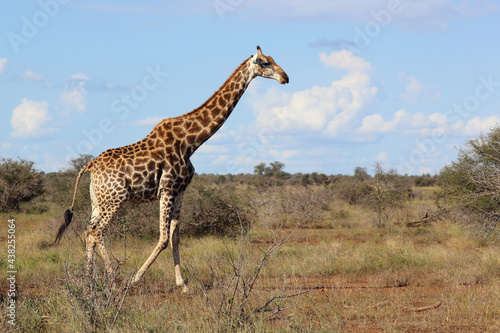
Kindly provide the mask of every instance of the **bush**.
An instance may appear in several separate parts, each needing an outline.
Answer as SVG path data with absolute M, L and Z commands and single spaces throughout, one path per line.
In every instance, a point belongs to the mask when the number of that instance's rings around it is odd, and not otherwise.
M 71 204 L 74 193 L 76 179 L 78 172 L 67 170 L 69 171 L 63 171 L 52 173 L 46 175 L 47 187 L 47 191 L 50 195 L 51 201 L 57 204 L 62 209 L 67 209 Z M 85 214 L 90 214 L 91 210 L 91 203 L 89 187 L 90 187 L 90 173 L 88 172 L 82 175 L 76 194 L 76 197 L 74 210 L 80 212 L 85 212 Z
M 314 186 L 305 187 L 301 186 L 289 187 L 270 186 L 266 188 L 259 188 L 259 196 L 254 199 L 252 205 L 257 208 L 257 214 L 258 218 L 267 227 L 273 229 L 300 227 L 309 227 L 312 225 L 319 226 L 329 216 L 326 212 L 330 210 L 331 206 L 334 201 L 334 192 L 324 186 Z
M 159 237 L 159 218 L 160 214 L 159 205 L 159 201 L 156 200 L 152 202 L 140 204 L 133 204 L 129 203 L 125 204 L 123 208 L 118 215 L 113 228 L 116 231 L 121 235 L 130 235 L 134 237 L 150 239 Z
M 241 231 L 245 233 L 249 231 L 251 227 L 251 222 L 249 218 L 249 213 L 250 209 L 247 198 L 243 198 L 237 193 L 235 188 L 230 186 L 222 187 L 212 187 L 201 184 L 195 181 L 186 191 L 183 202 L 181 217 L 181 233 L 198 236 L 205 235 L 228 236 L 235 236 L 240 235 Z
M 196 177 L 192 184 L 187 189 L 183 201 L 180 220 L 180 230 L 183 235 L 200 236 L 208 235 L 233 237 L 240 235 L 242 228 L 245 234 L 250 230 L 251 224 L 248 213 L 250 209 L 247 203 L 249 200 L 238 194 L 233 186 L 220 187 L 206 184 L 203 180 Z M 136 205 L 127 203 L 121 211 L 112 226 L 112 231 L 122 235 L 128 235 L 141 238 L 154 238 L 159 237 L 159 201 Z
M 394 208 L 401 208 L 404 202 L 413 197 L 413 195 L 410 182 L 408 178 L 397 174 L 396 169 L 384 170 L 380 163 L 376 161 L 374 170 L 375 176 L 371 177 L 366 173 L 366 169 L 357 167 L 354 176 L 344 176 L 334 183 L 333 187 L 339 198 L 345 200 L 351 205 L 363 205 L 376 213 L 376 225 L 383 226 L 388 217 L 390 211 Z
M 481 218 L 469 220 L 478 222 L 484 231 L 489 232 L 495 230 L 500 218 L 500 128 L 496 127 L 488 134 L 481 134 L 478 138 L 468 141 L 465 146 L 459 150 L 457 162 L 453 162 L 441 170 L 439 177 L 439 182 L 443 190 L 441 196 L 450 199 L 456 206 L 459 210 Z
M 0 210 L 5 213 L 15 211 L 20 211 L 21 204 L 26 203 L 39 196 L 45 192 L 45 185 L 44 183 L 43 174 L 34 169 L 34 162 L 19 159 L 19 161 L 15 161 L 9 158 L 1 158 L 0 167 Z
M 350 205 L 361 204 L 364 200 L 374 189 L 369 185 L 367 181 L 361 180 L 359 178 L 348 176 L 344 176 L 338 181 L 334 184 L 334 188 L 339 198 L 347 201 Z
M 382 227 L 388 218 L 388 212 L 394 208 L 401 208 L 406 200 L 412 197 L 412 192 L 411 187 L 406 177 L 399 176 L 395 169 L 384 170 L 380 162 L 375 162 L 375 175 L 369 182 L 372 190 L 364 199 L 364 204 L 377 214 L 376 224 L 377 226 Z
M 437 181 L 437 177 L 434 176 L 434 177 L 429 174 L 423 174 L 423 175 L 415 177 L 414 182 L 415 180 L 415 186 L 420 187 L 425 187 L 432 186 L 436 185 Z

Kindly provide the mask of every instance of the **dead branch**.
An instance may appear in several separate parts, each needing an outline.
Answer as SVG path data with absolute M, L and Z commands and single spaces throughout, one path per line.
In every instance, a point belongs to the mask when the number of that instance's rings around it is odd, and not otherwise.
M 409 308 L 409 310 L 416 312 L 421 312 L 438 308 L 442 303 L 442 302 L 440 299 L 439 301 L 431 305 L 419 307 L 413 308 Z
M 124 300 L 127 295 L 129 290 L 130 290 L 130 286 L 135 275 L 136 271 L 136 267 L 135 267 L 127 282 L 127 283 L 123 290 L 123 295 L 116 313 L 112 323 L 111 325 L 112 327 L 114 326 L 122 308 L 124 301 Z
M 445 209 L 442 209 L 436 212 L 433 212 L 430 210 L 427 211 L 423 217 L 417 220 L 409 222 L 405 225 L 408 227 L 418 227 L 431 224 L 443 218 L 448 214 L 449 214 L 449 210 Z
M 267 300 L 265 304 L 261 307 L 255 310 L 256 313 L 271 311 L 271 309 L 265 309 L 276 299 L 286 299 L 299 296 L 310 292 L 310 290 L 304 290 L 306 291 L 301 291 L 297 293 L 289 295 L 277 295 L 273 296 Z M 283 310 L 285 309 L 280 309 Z

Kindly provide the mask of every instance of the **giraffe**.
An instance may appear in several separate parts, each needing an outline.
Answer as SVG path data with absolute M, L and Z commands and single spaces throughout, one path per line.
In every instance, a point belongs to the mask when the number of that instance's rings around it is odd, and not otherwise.
M 98 246 L 109 278 L 114 272 L 104 241 L 104 235 L 109 225 L 126 202 L 140 204 L 159 199 L 160 209 L 160 236 L 156 246 L 141 268 L 137 271 L 132 280 L 133 284 L 138 283 L 159 254 L 168 246 L 169 238 L 173 256 L 176 285 L 182 288 L 183 292 L 187 292 L 187 286 L 181 274 L 179 251 L 179 218 L 183 196 L 194 175 L 194 168 L 190 161 L 190 156 L 222 126 L 253 79 L 258 76 L 274 79 L 283 85 L 289 82 L 288 76 L 272 57 L 264 55 L 258 45 L 256 54 L 246 59 L 214 94 L 199 107 L 190 112 L 178 117 L 162 119 L 144 139 L 130 145 L 118 148 L 108 149 L 82 167 L 76 179 L 72 203 L 69 209 L 65 211 L 64 222 L 60 227 L 53 244 L 57 244 L 72 220 L 76 194 L 81 176 L 87 171 L 91 172 L 90 194 L 92 206 L 92 213 L 89 225 L 85 232 L 86 246 L 87 274 L 91 274 L 93 268 L 95 247 Z

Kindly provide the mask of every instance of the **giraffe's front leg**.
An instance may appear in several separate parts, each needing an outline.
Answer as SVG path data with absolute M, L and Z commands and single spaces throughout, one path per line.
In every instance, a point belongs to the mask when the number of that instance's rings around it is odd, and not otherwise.
M 139 282 L 142 277 L 161 252 L 167 247 L 169 239 L 168 226 L 169 221 L 170 221 L 174 198 L 171 194 L 167 192 L 163 192 L 160 198 L 160 237 L 157 245 L 146 261 L 142 266 L 137 272 L 132 280 L 132 284 Z
M 181 208 L 183 196 L 184 193 L 182 193 L 176 198 L 174 210 L 172 215 L 172 219 L 170 225 L 170 235 L 172 251 L 174 263 L 174 268 L 176 281 L 176 285 L 183 288 L 182 289 L 183 292 L 187 292 L 188 288 L 182 276 L 180 264 L 179 248 L 180 238 L 179 219 Z
M 172 251 L 173 255 L 176 284 L 177 286 L 182 287 L 182 292 L 187 292 L 188 288 L 183 278 L 180 265 L 179 247 L 180 237 L 179 228 L 178 226 L 179 222 L 177 219 L 171 221 L 170 228 L 170 234 Z

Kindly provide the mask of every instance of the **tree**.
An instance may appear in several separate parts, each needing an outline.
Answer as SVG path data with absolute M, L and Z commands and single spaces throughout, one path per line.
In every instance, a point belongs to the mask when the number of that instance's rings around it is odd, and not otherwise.
M 282 179 L 289 178 L 290 176 L 289 174 L 283 171 L 285 164 L 281 162 L 277 161 L 275 161 L 270 163 L 270 166 L 266 166 L 265 162 L 260 163 L 254 167 L 254 174 L 260 175 L 264 175 L 267 177 L 274 177 Z
M 370 179 L 370 175 L 367 173 L 367 169 L 362 167 L 355 167 L 354 172 L 354 177 L 359 180 L 362 181 L 364 181 Z
M 19 211 L 21 204 L 28 202 L 44 193 L 45 189 L 43 174 L 33 168 L 35 162 L 20 159 L 16 161 L 9 158 L 0 158 L 0 210 L 3 212 Z
M 383 227 L 387 218 L 387 213 L 390 208 L 394 208 L 401 207 L 403 203 L 407 200 L 411 188 L 406 180 L 397 173 L 395 169 L 384 170 L 382 164 L 379 162 L 375 162 L 375 174 L 369 183 L 371 191 L 365 198 L 365 204 L 377 214 L 377 226 Z
M 73 171 L 78 173 L 84 165 L 85 165 L 94 158 L 92 155 L 86 154 L 81 154 L 80 156 L 68 162 L 68 163 L 70 167 L 68 171 Z
M 284 163 L 277 161 L 275 161 L 270 163 L 270 166 L 273 173 L 273 175 L 275 175 L 281 172 L 283 172 L 285 165 Z
M 260 163 L 254 167 L 254 174 L 261 175 L 263 175 L 266 167 L 266 163 L 264 162 L 262 162 Z
M 93 159 L 92 155 L 80 155 L 80 156 L 69 161 L 67 167 L 58 172 L 50 173 L 46 175 L 47 185 L 47 191 L 50 195 L 52 201 L 64 207 L 70 204 L 73 196 L 76 177 L 82 167 L 89 161 Z M 79 190 L 77 192 L 74 209 L 78 210 L 90 208 L 90 193 L 88 190 L 90 183 L 90 173 L 84 173 L 80 181 Z
M 457 207 L 465 213 L 472 214 L 477 218 L 468 220 L 479 222 L 484 231 L 488 233 L 495 229 L 500 219 L 500 128 L 497 126 L 491 130 L 488 134 L 481 134 L 478 138 L 467 141 L 464 147 L 460 148 L 457 161 L 452 163 L 441 170 L 439 177 L 439 181 L 443 190 L 442 197 L 451 198 L 453 202 L 457 204 Z

